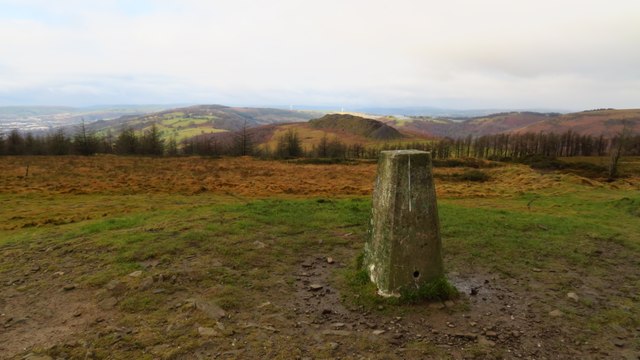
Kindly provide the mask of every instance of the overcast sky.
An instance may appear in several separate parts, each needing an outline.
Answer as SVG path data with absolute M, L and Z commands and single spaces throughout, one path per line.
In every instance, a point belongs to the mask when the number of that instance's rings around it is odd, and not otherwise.
M 162 103 L 216 103 L 234 105 L 315 105 L 352 107 L 365 106 L 429 106 L 449 108 L 542 108 L 576 110 L 604 107 L 627 108 L 640 107 L 640 0 L 531 1 L 527 0 L 414 0 L 207 0 L 0 0 L 0 105 L 74 105 Z

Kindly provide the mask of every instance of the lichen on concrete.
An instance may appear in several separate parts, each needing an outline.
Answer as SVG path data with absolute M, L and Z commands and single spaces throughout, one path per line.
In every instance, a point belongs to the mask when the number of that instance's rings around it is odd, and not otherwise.
M 371 281 L 377 285 L 379 294 L 385 296 L 399 296 L 403 292 L 416 290 L 432 281 L 443 277 L 443 267 L 441 253 L 441 243 L 435 189 L 432 173 L 431 156 L 428 152 L 413 150 L 401 150 L 397 151 L 382 151 L 378 164 L 378 171 L 374 190 L 369 238 L 365 246 L 364 264 L 369 274 Z

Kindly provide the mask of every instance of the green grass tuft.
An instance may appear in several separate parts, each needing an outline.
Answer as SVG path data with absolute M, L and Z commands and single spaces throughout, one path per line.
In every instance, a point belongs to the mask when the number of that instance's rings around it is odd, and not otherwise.
M 415 304 L 427 301 L 433 301 L 437 300 L 441 301 L 458 298 L 459 294 L 458 290 L 444 277 L 440 277 L 421 286 L 417 289 L 410 289 L 402 291 L 399 299 L 401 304 Z

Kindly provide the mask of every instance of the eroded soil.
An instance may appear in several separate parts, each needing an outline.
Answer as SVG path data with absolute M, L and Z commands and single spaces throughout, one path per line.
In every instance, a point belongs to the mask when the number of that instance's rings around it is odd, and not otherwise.
M 578 272 L 561 275 L 573 283 L 581 299 L 573 300 L 539 269 L 532 269 L 529 276 L 517 279 L 462 268 L 447 275 L 463 295 L 458 300 L 399 307 L 381 306 L 369 310 L 354 304 L 336 281 L 337 273 L 347 267 L 357 249 L 349 247 L 330 254 L 318 254 L 304 259 L 287 274 L 273 274 L 283 279 L 262 290 L 259 298 L 247 299 L 252 305 L 245 311 L 224 310 L 208 300 L 217 288 L 197 287 L 199 278 L 207 275 L 206 269 L 225 266 L 214 259 L 190 257 L 171 264 L 145 263 L 140 275 L 135 273 L 114 279 L 99 290 L 75 285 L 67 280 L 77 274 L 91 271 L 87 264 L 73 264 L 82 254 L 82 249 L 56 261 L 50 260 L 60 248 L 42 252 L 21 251 L 11 252 L 32 269 L 24 273 L 4 272 L 0 304 L 3 330 L 0 334 L 0 353 L 3 358 L 21 358 L 26 354 L 47 354 L 53 358 L 122 358 L 116 355 L 140 350 L 151 358 L 205 359 L 260 358 L 292 358 L 417 359 L 518 358 L 535 359 L 606 358 L 637 359 L 640 354 L 638 341 L 640 330 L 615 326 L 597 331 L 574 327 L 572 318 L 585 316 L 596 307 L 618 308 L 625 304 L 613 303 L 612 291 L 619 291 L 615 299 L 626 298 L 635 302 L 640 301 L 637 294 L 612 289 L 610 285 L 634 274 L 634 268 L 618 268 L 624 274 L 613 272 L 600 278 L 582 278 Z M 133 316 L 122 312 L 122 303 L 142 292 L 158 298 L 152 305 L 166 310 L 166 318 L 146 317 L 144 311 Z M 594 261 L 615 261 L 601 253 L 613 253 L 610 248 L 594 254 Z M 186 337 L 196 339 L 191 343 L 181 341 Z M 240 271 L 243 276 L 251 276 L 251 271 Z M 145 343 L 144 349 L 135 349 Z

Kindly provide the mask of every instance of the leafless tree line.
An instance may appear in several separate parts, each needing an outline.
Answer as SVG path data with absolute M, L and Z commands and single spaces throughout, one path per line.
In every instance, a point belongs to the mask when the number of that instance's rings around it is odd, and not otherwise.
M 604 156 L 610 155 L 617 162 L 621 155 L 640 155 L 640 134 L 634 135 L 627 125 L 614 137 L 583 135 L 570 130 L 562 134 L 548 133 L 501 134 L 459 138 L 447 138 L 435 140 L 386 142 L 374 145 L 346 144 L 338 138 L 326 135 L 316 144 L 305 148 L 299 134 L 292 128 L 275 137 L 275 141 L 263 142 L 256 130 L 244 126 L 239 131 L 211 136 L 199 136 L 178 142 L 175 138 L 164 139 L 159 129 L 154 125 L 141 133 L 125 127 L 117 136 L 109 132 L 99 135 L 87 131 L 83 122 L 73 136 L 68 136 L 62 130 L 46 135 L 35 136 L 30 133 L 24 134 L 16 130 L 0 137 L 0 155 L 91 155 L 101 153 L 125 155 L 177 156 L 182 155 L 221 156 L 252 156 L 284 159 L 289 158 L 376 159 L 380 151 L 402 149 L 414 149 L 430 151 L 435 159 L 462 158 L 477 158 L 507 161 L 535 155 L 549 157 Z

